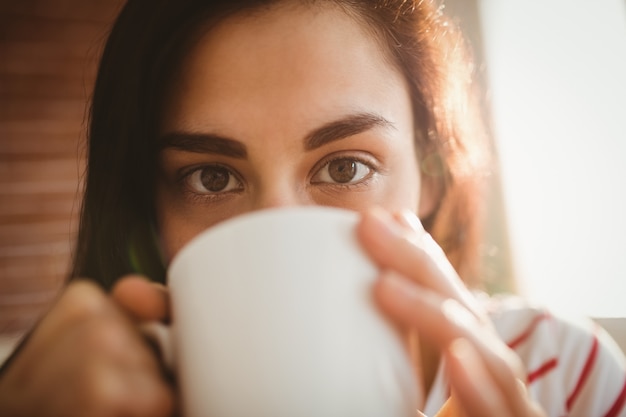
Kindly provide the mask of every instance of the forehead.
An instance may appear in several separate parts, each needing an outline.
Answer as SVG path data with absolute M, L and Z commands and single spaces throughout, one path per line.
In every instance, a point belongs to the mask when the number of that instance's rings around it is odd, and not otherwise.
M 213 119 L 222 119 L 246 113 L 247 117 L 266 117 L 264 110 L 284 111 L 283 115 L 306 112 L 342 112 L 358 110 L 361 104 L 378 102 L 394 88 L 406 89 L 403 77 L 389 61 L 374 31 L 348 11 L 329 2 L 319 2 L 308 6 L 297 2 L 280 2 L 272 6 L 233 15 L 210 27 L 197 40 L 183 61 L 166 107 L 165 126 L 174 116 L 178 123 L 196 124 L 200 110 L 208 124 Z

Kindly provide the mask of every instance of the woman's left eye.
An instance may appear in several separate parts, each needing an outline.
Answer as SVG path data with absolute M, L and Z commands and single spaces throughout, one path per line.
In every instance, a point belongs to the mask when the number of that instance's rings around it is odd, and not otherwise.
M 330 183 L 347 185 L 357 183 L 370 175 L 373 170 L 370 165 L 353 158 L 339 158 L 330 161 L 323 165 L 321 169 L 316 173 L 312 179 L 312 182 L 317 183 Z

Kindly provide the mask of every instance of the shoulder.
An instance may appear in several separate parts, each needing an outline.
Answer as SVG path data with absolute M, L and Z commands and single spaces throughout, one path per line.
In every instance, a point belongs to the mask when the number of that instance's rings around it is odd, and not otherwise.
M 504 342 L 516 352 L 526 366 L 529 394 L 543 406 L 549 416 L 626 416 L 626 361 L 619 347 L 599 325 L 589 319 L 561 315 L 517 297 L 502 297 L 490 298 L 481 296 L 480 298 L 487 309 L 498 333 Z

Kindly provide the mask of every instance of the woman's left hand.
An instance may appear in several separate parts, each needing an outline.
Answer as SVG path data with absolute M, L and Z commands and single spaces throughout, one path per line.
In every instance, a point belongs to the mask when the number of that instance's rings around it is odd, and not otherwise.
M 443 251 L 423 228 L 417 217 L 408 212 L 393 216 L 377 208 L 365 214 L 358 228 L 358 234 L 363 247 L 383 271 L 374 288 L 374 295 L 383 311 L 395 322 L 404 328 L 409 328 L 416 332 L 422 340 L 437 348 L 445 362 L 449 382 L 458 406 L 467 417 L 537 417 L 546 415 L 528 398 L 524 382 L 526 377 L 520 359 L 498 337 L 486 314 L 460 279 L 446 257 Z

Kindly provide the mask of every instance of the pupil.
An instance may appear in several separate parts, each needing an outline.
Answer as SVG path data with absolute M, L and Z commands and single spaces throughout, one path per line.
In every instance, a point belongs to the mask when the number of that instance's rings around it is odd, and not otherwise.
M 229 172 L 225 168 L 217 167 L 213 167 L 204 169 L 201 174 L 201 181 L 203 186 L 208 190 L 214 192 L 218 192 L 224 189 L 228 185 L 229 179 Z
M 338 160 L 332 161 L 329 165 L 329 174 L 331 178 L 335 181 L 339 183 L 346 183 L 351 181 L 354 177 L 356 173 L 357 169 L 356 162 L 349 160 Z

